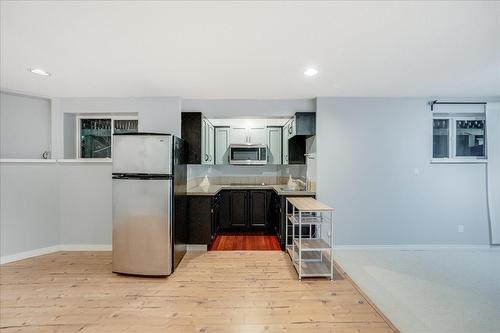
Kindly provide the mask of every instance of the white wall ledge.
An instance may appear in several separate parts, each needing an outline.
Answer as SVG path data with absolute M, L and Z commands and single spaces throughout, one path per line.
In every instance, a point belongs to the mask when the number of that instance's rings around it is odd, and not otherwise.
M 112 163 L 112 159 L 108 158 L 95 158 L 93 159 L 60 159 L 56 161 L 59 163 Z
M 64 164 L 71 163 L 108 163 L 112 163 L 112 160 L 107 158 L 85 159 L 19 159 L 1 158 L 0 163 L 54 163 L 52 164 L 60 163 Z
M 2 158 L 1 160 L 0 158 L 0 163 L 55 163 L 58 161 L 55 159 L 18 159 Z

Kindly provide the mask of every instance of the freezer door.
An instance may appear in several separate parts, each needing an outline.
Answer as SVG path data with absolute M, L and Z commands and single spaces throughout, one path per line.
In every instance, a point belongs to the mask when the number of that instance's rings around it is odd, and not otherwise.
M 173 245 L 172 236 L 172 179 L 155 180 L 133 179 L 128 179 L 113 179 L 113 271 L 119 273 L 158 276 L 163 276 L 171 274 L 173 270 L 172 265 L 173 261 L 172 252 Z
M 172 136 L 168 135 L 113 135 L 113 142 L 112 158 L 113 162 L 113 173 L 127 173 L 131 174 L 135 173 L 152 174 L 172 174 Z

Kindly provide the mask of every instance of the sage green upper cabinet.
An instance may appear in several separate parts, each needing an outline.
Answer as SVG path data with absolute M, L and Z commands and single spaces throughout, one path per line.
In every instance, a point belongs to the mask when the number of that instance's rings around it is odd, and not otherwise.
M 230 144 L 267 144 L 266 131 L 266 126 L 261 127 L 254 127 L 250 128 L 242 127 L 231 127 L 231 139 Z
M 230 132 L 230 143 L 233 144 L 243 144 L 248 143 L 248 129 L 244 127 L 231 127 Z
M 281 164 L 282 156 L 282 127 L 267 127 L 267 134 L 268 156 L 268 164 Z
M 266 133 L 266 127 L 262 126 L 263 127 L 253 127 L 249 129 L 249 136 L 248 143 L 257 144 L 267 144 Z
M 230 136 L 230 127 L 215 127 L 215 164 L 228 164 L 229 159 L 228 156 L 229 152 Z
M 215 158 L 214 154 L 215 148 L 215 144 L 214 140 L 215 138 L 214 127 L 207 118 L 203 118 L 202 121 L 202 159 L 201 164 L 212 165 L 214 164 Z
M 289 164 L 289 141 L 288 143 L 289 135 L 289 127 L 290 121 L 289 121 L 283 126 L 282 135 L 282 164 Z

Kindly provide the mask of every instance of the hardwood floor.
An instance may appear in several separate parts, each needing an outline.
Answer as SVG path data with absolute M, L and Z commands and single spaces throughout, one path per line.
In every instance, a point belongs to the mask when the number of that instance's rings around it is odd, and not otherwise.
M 226 250 L 235 251 L 252 251 L 256 250 L 263 251 L 280 251 L 281 249 L 277 236 L 273 235 L 247 234 L 244 233 L 240 234 L 222 234 L 217 236 L 210 250 L 217 251 L 228 251 Z
M 5 332 L 181 332 L 395 332 L 384 318 L 342 273 L 336 274 L 336 281 L 319 279 L 299 281 L 288 257 L 284 252 L 272 251 L 211 251 L 207 252 L 189 252 L 183 260 L 174 274 L 168 278 L 146 278 L 123 276 L 111 273 L 111 252 L 59 252 L 0 266 L 0 331 Z

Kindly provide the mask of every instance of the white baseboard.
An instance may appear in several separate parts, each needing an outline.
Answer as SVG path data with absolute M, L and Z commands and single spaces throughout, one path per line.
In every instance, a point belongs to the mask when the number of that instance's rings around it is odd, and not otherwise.
M 29 258 L 47 254 L 59 251 L 59 247 L 57 244 L 56 246 L 52 246 L 33 250 L 22 252 L 15 254 L 3 256 L 0 257 L 0 264 L 4 264 Z
M 334 250 L 404 250 L 427 250 L 450 249 L 461 249 L 476 250 L 493 249 L 500 250 L 500 246 L 484 245 L 473 245 L 451 244 L 419 244 L 407 245 L 400 244 L 396 245 L 334 245 Z
M 59 245 L 59 251 L 111 251 L 112 249 L 112 245 L 110 244 L 61 244 L 63 245 Z
M 25 259 L 56 252 L 61 251 L 111 251 L 113 247 L 109 244 L 63 244 L 32 250 L 10 255 L 2 256 L 0 258 L 0 264 L 4 264 Z
M 207 251 L 207 245 L 188 244 L 187 244 L 186 249 L 187 247 L 187 251 Z

